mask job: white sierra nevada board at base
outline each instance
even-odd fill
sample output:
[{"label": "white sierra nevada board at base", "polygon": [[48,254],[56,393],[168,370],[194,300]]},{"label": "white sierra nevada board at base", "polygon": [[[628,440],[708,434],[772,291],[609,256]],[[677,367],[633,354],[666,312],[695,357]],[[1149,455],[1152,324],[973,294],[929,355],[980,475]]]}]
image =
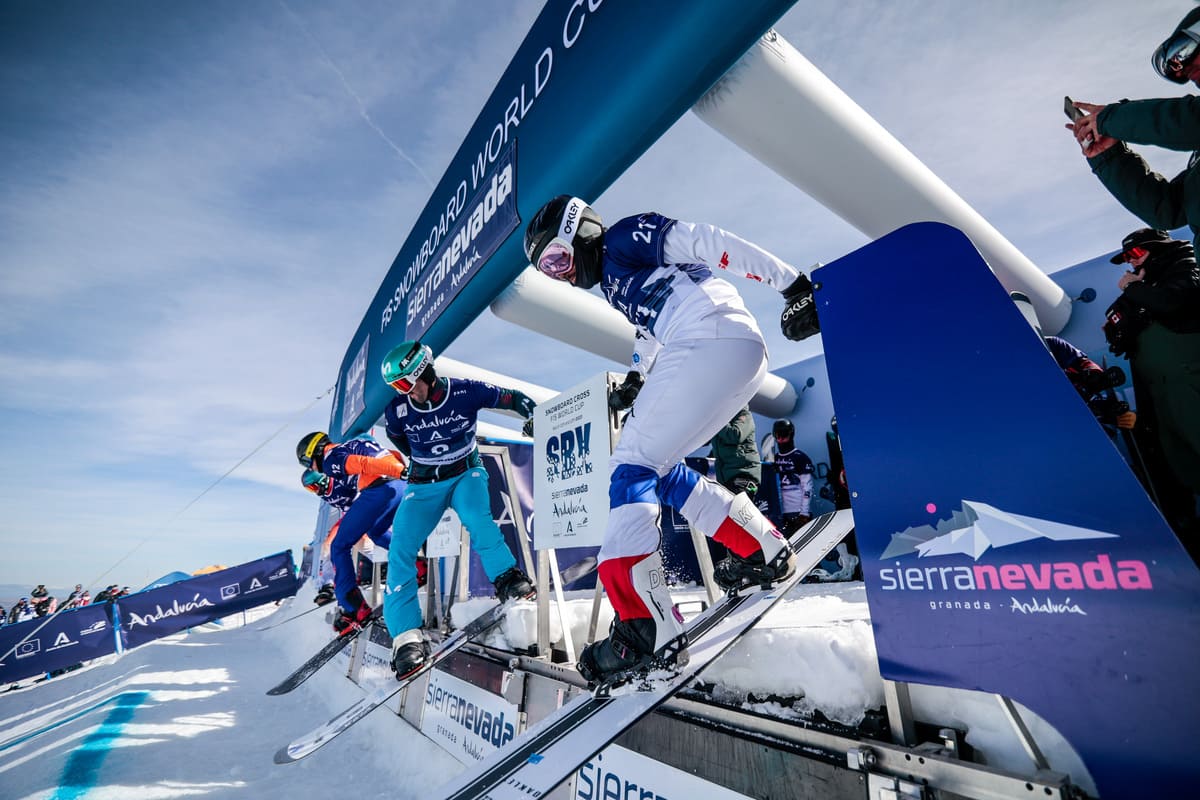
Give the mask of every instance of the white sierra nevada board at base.
[{"label": "white sierra nevada board at base", "polygon": [[713,661],[730,647],[853,530],[853,518],[849,509],[817,517],[788,540],[797,560],[795,574],[768,590],[751,589],[734,596],[726,595],[688,623],[690,662],[677,673],[649,683],[647,688],[623,687],[604,697],[583,692],[504,747],[439,790],[435,796],[449,800],[534,800],[545,795],[570,777],[584,763],[648,713],[690,683]]}]

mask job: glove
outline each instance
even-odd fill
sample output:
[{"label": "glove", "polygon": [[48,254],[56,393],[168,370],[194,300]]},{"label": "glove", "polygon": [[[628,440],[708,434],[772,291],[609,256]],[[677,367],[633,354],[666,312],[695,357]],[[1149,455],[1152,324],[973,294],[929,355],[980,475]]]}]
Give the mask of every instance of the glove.
[{"label": "glove", "polygon": [[522,394],[515,397],[514,410],[518,413],[527,418],[533,414],[536,404],[531,398]]},{"label": "glove", "polygon": [[813,286],[808,277],[802,273],[782,292],[786,305],[781,316],[781,329],[785,337],[793,341],[800,341],[820,332],[813,294]]},{"label": "glove", "polygon": [[608,401],[611,408],[618,410],[629,408],[634,402],[644,384],[644,377],[638,372],[631,369],[627,374],[623,383],[611,392]]},{"label": "glove", "polygon": [[302,476],[302,483],[304,488],[320,496],[324,496],[330,493],[330,479],[328,475],[314,470],[306,470]]},{"label": "glove", "polygon": [[522,428],[522,433],[524,436],[532,438],[534,434],[534,421],[532,417],[527,418]]}]

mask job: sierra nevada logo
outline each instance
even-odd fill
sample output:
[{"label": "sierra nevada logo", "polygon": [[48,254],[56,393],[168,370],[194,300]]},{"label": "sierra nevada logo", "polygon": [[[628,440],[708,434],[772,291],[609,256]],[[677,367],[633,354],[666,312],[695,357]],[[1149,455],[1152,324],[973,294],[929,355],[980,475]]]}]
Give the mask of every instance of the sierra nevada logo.
[{"label": "sierra nevada logo", "polygon": [[[1146,562],[1098,552],[1092,560],[1030,561],[1004,559],[1002,548],[1043,539],[1050,542],[1120,539],[1114,534],[1006,512],[979,501],[962,501],[962,508],[934,526],[922,525],[893,534],[880,560],[904,558],[916,554],[919,560],[938,558],[935,565],[928,566],[896,561],[877,570],[882,590],[947,593],[954,599],[930,599],[931,608],[958,608],[990,611],[993,596],[984,592],[1060,591],[1073,593],[1104,590],[1148,590],[1154,588]],[[1040,600],[1011,598],[1010,610],[1024,614],[1086,614],[1070,597],[1059,599],[1044,594]],[[951,564],[942,558],[970,559],[971,564]]]}]

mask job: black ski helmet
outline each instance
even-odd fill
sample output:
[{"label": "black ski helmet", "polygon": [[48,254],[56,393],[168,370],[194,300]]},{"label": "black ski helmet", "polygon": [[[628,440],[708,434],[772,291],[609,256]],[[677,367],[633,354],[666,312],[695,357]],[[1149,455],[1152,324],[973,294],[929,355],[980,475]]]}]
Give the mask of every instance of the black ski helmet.
[{"label": "black ski helmet", "polygon": [[1157,73],[1171,82],[1182,84],[1187,82],[1185,73],[1200,51],[1200,7],[1188,12],[1169,37],[1158,46],[1152,55],[1152,65]]},{"label": "black ski helmet", "polygon": [[[604,229],[600,216],[582,200],[564,194],[554,198],[542,206],[535,214],[527,226],[524,239],[524,251],[531,264],[536,267],[543,250],[556,238],[571,236],[570,244],[573,250],[575,273],[574,285],[588,290],[598,283],[602,274],[603,235]],[[568,219],[568,230],[564,230],[564,214],[573,201],[583,206],[577,221]]]},{"label": "black ski helmet", "polygon": [[781,439],[791,440],[794,439],[795,427],[791,421],[786,419],[779,419],[774,422],[772,430],[773,435],[777,441]]},{"label": "black ski helmet", "polygon": [[314,468],[320,470],[326,445],[330,444],[331,440],[325,432],[316,431],[306,435],[297,443],[296,452],[299,463],[306,468]]}]

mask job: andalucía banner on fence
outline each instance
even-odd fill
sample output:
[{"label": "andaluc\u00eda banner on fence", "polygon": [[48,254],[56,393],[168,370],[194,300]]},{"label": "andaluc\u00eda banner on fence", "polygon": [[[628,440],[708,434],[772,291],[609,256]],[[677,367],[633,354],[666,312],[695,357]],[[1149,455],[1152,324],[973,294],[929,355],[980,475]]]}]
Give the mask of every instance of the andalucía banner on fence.
[{"label": "andaluc\u00eda banner on fence", "polygon": [[245,564],[122,598],[118,603],[118,616],[123,646],[128,649],[179,631],[231,614],[293,595],[298,587],[292,555],[287,551]]},{"label": "andaluc\u00eda banner on fence", "polygon": [[101,603],[59,613],[51,619],[39,618],[0,628],[0,686],[111,654],[117,651],[109,603]]}]

